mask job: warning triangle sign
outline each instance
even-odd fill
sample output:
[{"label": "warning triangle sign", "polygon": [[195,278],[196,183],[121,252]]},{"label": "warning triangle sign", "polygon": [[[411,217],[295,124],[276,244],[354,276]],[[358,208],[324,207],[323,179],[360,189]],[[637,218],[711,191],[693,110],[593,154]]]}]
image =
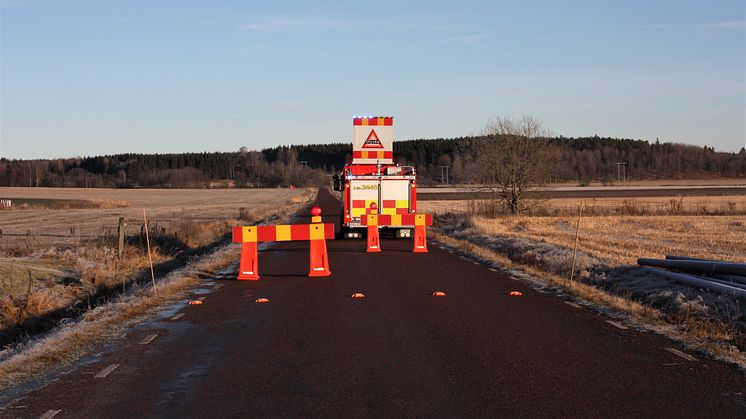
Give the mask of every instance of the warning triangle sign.
[{"label": "warning triangle sign", "polygon": [[362,148],[384,148],[379,138],[375,132],[376,131],[372,129],[369,134],[367,138],[362,146]]}]

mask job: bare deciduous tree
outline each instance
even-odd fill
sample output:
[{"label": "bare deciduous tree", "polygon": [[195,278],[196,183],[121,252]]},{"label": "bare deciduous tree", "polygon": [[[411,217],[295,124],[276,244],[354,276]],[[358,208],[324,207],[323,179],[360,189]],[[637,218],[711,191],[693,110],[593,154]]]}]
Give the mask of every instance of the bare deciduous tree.
[{"label": "bare deciduous tree", "polygon": [[494,199],[498,200],[505,204],[512,214],[516,214],[528,208],[526,194],[529,188],[540,185],[545,178],[548,162],[543,151],[550,134],[537,119],[524,115],[520,120],[507,117],[499,117],[489,122],[485,130],[485,138],[477,145],[477,175],[481,182],[493,192]]}]

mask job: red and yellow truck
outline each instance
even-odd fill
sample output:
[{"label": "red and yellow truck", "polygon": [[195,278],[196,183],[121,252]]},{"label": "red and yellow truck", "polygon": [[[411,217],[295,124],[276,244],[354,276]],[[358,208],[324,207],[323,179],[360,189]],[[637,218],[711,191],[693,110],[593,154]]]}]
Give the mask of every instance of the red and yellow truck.
[{"label": "red and yellow truck", "polygon": [[[341,224],[341,232],[344,238],[354,238],[363,237],[365,229],[361,224],[360,216],[371,210],[371,204],[375,204],[376,209],[379,214],[396,216],[416,213],[416,175],[414,167],[395,164],[393,160],[393,117],[380,117],[354,116],[353,121],[353,150],[352,161],[344,166],[342,172],[334,176],[334,190],[341,192],[340,200],[342,205]],[[398,238],[411,238],[413,226],[403,225],[395,227],[379,227],[383,233],[391,233]]]}]

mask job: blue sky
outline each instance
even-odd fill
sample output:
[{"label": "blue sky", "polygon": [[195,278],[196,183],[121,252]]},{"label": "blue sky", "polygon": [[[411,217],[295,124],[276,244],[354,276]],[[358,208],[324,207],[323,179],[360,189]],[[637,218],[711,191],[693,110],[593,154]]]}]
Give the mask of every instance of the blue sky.
[{"label": "blue sky", "polygon": [[358,114],[395,116],[394,139],[452,137],[480,133],[492,117],[533,115],[557,136],[599,135],[708,145],[724,151],[737,151],[746,144],[746,13],[743,1],[687,1],[345,2],[157,1],[1,0],[1,75],[0,156],[11,158],[41,158],[133,152],[231,151],[245,145],[252,150],[282,144],[351,141],[351,116]]}]

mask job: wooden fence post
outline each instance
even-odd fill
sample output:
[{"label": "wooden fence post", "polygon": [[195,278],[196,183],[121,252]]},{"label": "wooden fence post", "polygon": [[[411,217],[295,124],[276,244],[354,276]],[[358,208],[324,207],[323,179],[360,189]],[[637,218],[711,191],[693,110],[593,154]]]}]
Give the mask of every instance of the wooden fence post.
[{"label": "wooden fence post", "polygon": [[120,217],[118,225],[118,258],[122,260],[124,250],[124,246],[125,232],[126,225],[124,221],[124,217]]},{"label": "wooden fence post", "polygon": [[576,263],[577,247],[578,245],[579,229],[582,213],[584,202],[582,201],[579,209],[578,218],[576,226],[575,239],[572,264],[570,280],[573,281],[574,277]]}]

